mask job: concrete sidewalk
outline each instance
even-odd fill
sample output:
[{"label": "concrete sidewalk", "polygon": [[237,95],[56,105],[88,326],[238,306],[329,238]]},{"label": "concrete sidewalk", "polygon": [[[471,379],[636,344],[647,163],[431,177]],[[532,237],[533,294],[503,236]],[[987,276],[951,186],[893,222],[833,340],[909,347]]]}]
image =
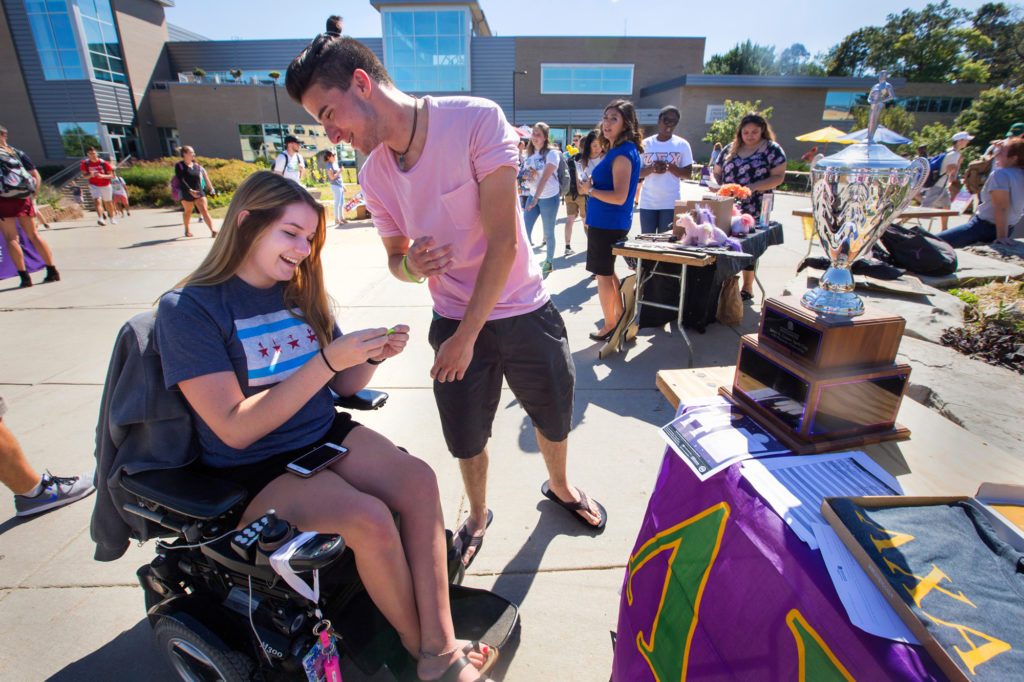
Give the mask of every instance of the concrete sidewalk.
[{"label": "concrete sidewalk", "polygon": [[[656,429],[672,417],[672,409],[654,386],[657,369],[686,366],[686,350],[678,334],[646,328],[626,351],[604,362],[597,360],[598,345],[587,338],[601,319],[595,284],[586,274],[583,229],[577,224],[574,256],[557,259],[547,285],[567,324],[577,372],[574,424],[569,447],[570,480],[604,504],[610,517],[606,531],[596,538],[539,493],[546,474],[529,421],[509,391],[504,392],[491,441],[490,506],[496,517],[465,584],[491,589],[521,605],[521,641],[505,680],[603,680],[609,677],[623,569],[629,557],[665,447]],[[197,264],[212,243],[205,237],[184,239],[180,211],[138,210],[115,226],[99,227],[91,220],[57,224],[44,234],[53,250],[63,281],[19,291],[16,278],[0,282],[1,358],[0,391],[10,406],[5,419],[34,466],[67,476],[91,469],[99,398],[116,331],[131,315],[144,310]],[[119,562],[95,563],[88,528],[92,505],[89,499],[32,519],[16,520],[11,495],[0,492],[0,555],[0,667],[6,680],[175,680],[169,668],[156,655],[134,571],[153,557],[153,544],[132,548]],[[398,282],[387,272],[382,244],[368,221],[329,230],[325,259],[329,290],[340,305],[338,317],[343,330],[408,323],[414,332],[406,352],[380,367],[373,385],[392,394],[387,408],[357,417],[431,464],[438,474],[447,526],[456,527],[468,510],[458,469],[444,447],[428,374],[433,355],[425,338],[432,311],[426,287]],[[760,273],[769,295],[780,293],[806,249],[799,221],[790,212],[810,204],[805,197],[778,195],[774,214],[786,227],[786,244],[771,248],[761,261]],[[740,335],[755,331],[760,306],[747,306],[743,324],[735,329],[713,323],[704,335],[691,333],[697,366],[733,365]],[[686,183],[686,198],[699,198],[701,189]],[[556,253],[563,252],[561,220]]]}]

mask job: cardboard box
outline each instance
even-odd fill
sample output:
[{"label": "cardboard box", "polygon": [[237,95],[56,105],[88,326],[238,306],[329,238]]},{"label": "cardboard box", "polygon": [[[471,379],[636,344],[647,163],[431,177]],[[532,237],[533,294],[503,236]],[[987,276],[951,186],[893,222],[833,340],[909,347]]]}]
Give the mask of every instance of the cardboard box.
[{"label": "cardboard box", "polygon": [[[823,516],[896,612],[940,668],[953,681],[968,682],[969,678],[949,654],[930,633],[918,617],[895,591],[879,568],[838,517],[831,505],[834,498],[824,498],[821,510]],[[982,512],[996,530],[997,534],[1017,550],[1024,551],[1024,534],[1016,542],[1005,539],[1004,532],[1012,532],[1008,521],[1003,517],[994,513],[977,500],[964,496],[931,497],[898,496],[844,497],[860,507],[869,508],[882,508],[904,506],[931,506],[946,505],[957,502],[966,502]],[[1016,486],[1021,489],[1021,497],[1017,503],[1024,504],[1024,487]]]},{"label": "cardboard box", "polygon": [[728,235],[731,230],[732,212],[734,201],[733,197],[724,197],[708,194],[698,201],[690,200],[686,201],[680,200],[675,201],[674,219],[678,218],[683,212],[695,212],[698,206],[703,205],[712,211],[716,226]]}]

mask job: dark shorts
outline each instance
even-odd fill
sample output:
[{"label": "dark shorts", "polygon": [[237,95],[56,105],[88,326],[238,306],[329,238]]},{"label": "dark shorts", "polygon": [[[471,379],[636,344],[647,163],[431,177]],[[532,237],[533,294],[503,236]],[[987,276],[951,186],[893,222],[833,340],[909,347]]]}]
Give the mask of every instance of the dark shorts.
[{"label": "dark shorts", "polygon": [[[483,451],[491,434],[491,427],[499,404],[503,378],[536,427],[545,438],[554,442],[565,441],[571,428],[575,379],[575,370],[562,317],[551,301],[537,310],[518,316],[486,322],[475,343],[473,358],[462,381],[434,382],[433,387],[447,447],[455,458],[470,458]],[[436,316],[429,330],[429,342],[436,352],[444,341],[451,337],[458,327],[460,321]]]},{"label": "dark shorts", "polygon": [[359,425],[347,412],[338,412],[327,433],[319,439],[307,445],[274,455],[262,461],[235,467],[218,468],[199,464],[195,465],[197,470],[217,478],[234,482],[244,487],[248,493],[248,501],[252,500],[259,492],[280,475],[287,473],[286,465],[301,455],[326,442],[341,444],[350,432]]},{"label": "dark shorts", "polygon": [[32,197],[20,198],[6,198],[0,197],[0,217],[4,218],[27,217],[34,217],[36,214],[33,203]]},{"label": "dark shorts", "polygon": [[607,276],[614,275],[614,261],[615,257],[612,253],[612,248],[614,244],[628,235],[628,230],[601,229],[590,226],[587,232],[588,241],[586,267],[588,271],[597,275]]}]

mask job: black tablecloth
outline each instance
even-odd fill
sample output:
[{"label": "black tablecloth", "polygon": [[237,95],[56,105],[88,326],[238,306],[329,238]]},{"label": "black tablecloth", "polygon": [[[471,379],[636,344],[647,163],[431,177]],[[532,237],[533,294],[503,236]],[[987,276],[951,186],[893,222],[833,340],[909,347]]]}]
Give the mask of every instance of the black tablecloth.
[{"label": "black tablecloth", "polygon": [[[686,290],[683,315],[683,325],[703,332],[707,325],[716,320],[718,300],[722,285],[727,279],[736,275],[751,262],[750,258],[740,256],[734,252],[713,249],[716,259],[715,265],[707,267],[687,267]],[[755,259],[761,256],[769,246],[783,243],[783,232],[781,223],[773,222],[766,228],[758,230],[742,238],[737,238],[744,251]],[[644,300],[676,306],[679,295],[679,282],[676,278],[653,276],[644,285]],[[640,309],[639,327],[658,327],[676,319],[676,312],[647,306]],[[678,275],[681,265],[657,261],[643,260],[644,274],[654,271]]]}]

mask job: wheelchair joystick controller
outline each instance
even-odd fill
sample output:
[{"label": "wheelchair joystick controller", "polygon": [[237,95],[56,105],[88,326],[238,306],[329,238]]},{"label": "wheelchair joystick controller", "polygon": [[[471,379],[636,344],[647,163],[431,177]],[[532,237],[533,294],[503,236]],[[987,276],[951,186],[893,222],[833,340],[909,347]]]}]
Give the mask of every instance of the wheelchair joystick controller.
[{"label": "wheelchair joystick controller", "polygon": [[258,545],[260,550],[269,553],[271,553],[293,537],[295,531],[288,522],[280,519],[276,516],[275,510],[269,510],[265,516],[266,522],[263,526],[259,534]]}]

